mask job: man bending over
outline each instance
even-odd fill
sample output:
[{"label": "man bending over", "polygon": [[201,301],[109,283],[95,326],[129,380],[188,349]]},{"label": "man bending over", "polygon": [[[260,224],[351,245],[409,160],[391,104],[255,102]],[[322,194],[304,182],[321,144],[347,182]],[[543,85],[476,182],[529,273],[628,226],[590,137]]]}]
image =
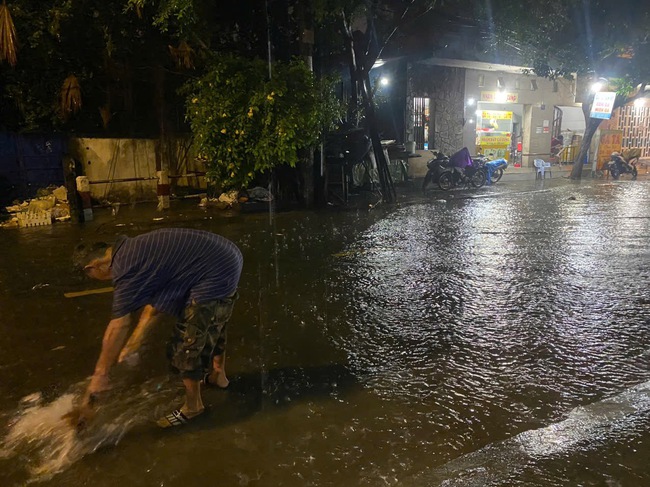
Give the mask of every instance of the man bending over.
[{"label": "man bending over", "polygon": [[[226,388],[228,384],[225,368],[226,325],[232,313],[243,262],[241,253],[235,244],[221,236],[201,230],[178,228],[157,230],[131,238],[120,237],[112,247],[105,244],[96,244],[90,247],[79,245],[75,251],[75,263],[82,266],[88,276],[97,280],[113,280],[114,292],[111,319],[104,334],[101,351],[92,377],[82,402],[78,426],[82,426],[91,413],[97,394],[110,389],[109,371],[116,362],[136,363],[138,358],[138,351],[148,330],[159,320],[161,313],[176,316],[178,320],[171,343],[170,358],[172,366],[180,372],[187,396],[182,407],[159,419],[157,424],[162,427],[180,426],[205,411],[201,396],[201,384]],[[132,335],[128,337],[134,311],[144,308]]]}]

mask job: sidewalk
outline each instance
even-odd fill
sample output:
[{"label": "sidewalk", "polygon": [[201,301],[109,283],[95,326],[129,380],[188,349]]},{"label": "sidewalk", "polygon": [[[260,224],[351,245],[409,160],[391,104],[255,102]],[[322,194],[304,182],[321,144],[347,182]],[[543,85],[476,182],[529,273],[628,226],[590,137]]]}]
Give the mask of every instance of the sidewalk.
[{"label": "sidewalk", "polygon": [[[504,172],[502,179],[502,181],[513,181],[535,179],[537,175],[537,169],[534,167],[521,167],[517,168],[510,164]],[[554,178],[569,177],[573,168],[573,165],[565,164],[567,165],[554,165],[550,168],[546,169],[545,174],[545,178]],[[585,167],[583,170],[583,177],[590,176],[591,170]]]},{"label": "sidewalk", "polygon": [[[535,179],[537,174],[536,168],[532,167],[524,167],[516,168],[511,165],[505,170],[502,181],[513,181]],[[564,164],[562,165],[553,165],[550,169],[546,169],[545,179],[564,178],[569,178],[574,164]],[[638,179],[646,179],[650,178],[650,164],[638,164]],[[582,173],[582,179],[588,179],[593,177],[591,165],[584,165]],[[624,178],[630,178],[627,174]]]}]

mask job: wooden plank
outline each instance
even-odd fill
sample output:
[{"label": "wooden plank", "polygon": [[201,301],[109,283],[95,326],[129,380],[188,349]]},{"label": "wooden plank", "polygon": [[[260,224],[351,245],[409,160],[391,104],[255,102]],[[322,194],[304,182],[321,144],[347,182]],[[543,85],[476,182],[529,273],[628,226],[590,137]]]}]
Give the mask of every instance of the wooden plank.
[{"label": "wooden plank", "polygon": [[72,292],[64,293],[64,297],[71,298],[83,296],[95,294],[99,294],[111,292],[113,291],[113,287],[108,287],[104,288],[100,288],[87,290],[76,292]]}]

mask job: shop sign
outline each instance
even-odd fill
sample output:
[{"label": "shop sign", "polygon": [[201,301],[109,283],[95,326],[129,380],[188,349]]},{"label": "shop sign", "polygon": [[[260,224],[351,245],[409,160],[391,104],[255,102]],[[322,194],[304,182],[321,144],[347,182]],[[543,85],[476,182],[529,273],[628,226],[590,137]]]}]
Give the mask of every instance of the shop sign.
[{"label": "shop sign", "polygon": [[486,119],[505,120],[512,120],[512,112],[508,111],[483,110],[481,114],[482,118]]},{"label": "shop sign", "polygon": [[484,102],[501,103],[518,103],[518,93],[504,93],[493,91],[485,91],[481,93],[481,97],[480,101]]},{"label": "shop sign", "polygon": [[511,140],[510,136],[504,135],[481,135],[478,143],[482,146],[492,146],[497,147],[506,146],[510,144]]},{"label": "shop sign", "polygon": [[606,119],[610,119],[614,104],[616,96],[616,92],[597,92],[595,95],[590,115],[591,118]]}]

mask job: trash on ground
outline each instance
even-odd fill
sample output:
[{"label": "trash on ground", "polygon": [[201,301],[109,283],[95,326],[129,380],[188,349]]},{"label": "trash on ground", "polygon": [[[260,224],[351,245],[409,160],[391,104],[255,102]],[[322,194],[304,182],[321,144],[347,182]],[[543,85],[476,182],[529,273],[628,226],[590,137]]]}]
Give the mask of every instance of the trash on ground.
[{"label": "trash on ground", "polygon": [[20,202],[14,200],[14,204],[5,208],[10,215],[8,220],[0,224],[1,228],[9,228],[43,226],[51,225],[54,221],[59,222],[67,221],[71,220],[70,207],[68,200],[67,190],[64,186],[44,188],[38,191],[38,196],[30,200]]}]

